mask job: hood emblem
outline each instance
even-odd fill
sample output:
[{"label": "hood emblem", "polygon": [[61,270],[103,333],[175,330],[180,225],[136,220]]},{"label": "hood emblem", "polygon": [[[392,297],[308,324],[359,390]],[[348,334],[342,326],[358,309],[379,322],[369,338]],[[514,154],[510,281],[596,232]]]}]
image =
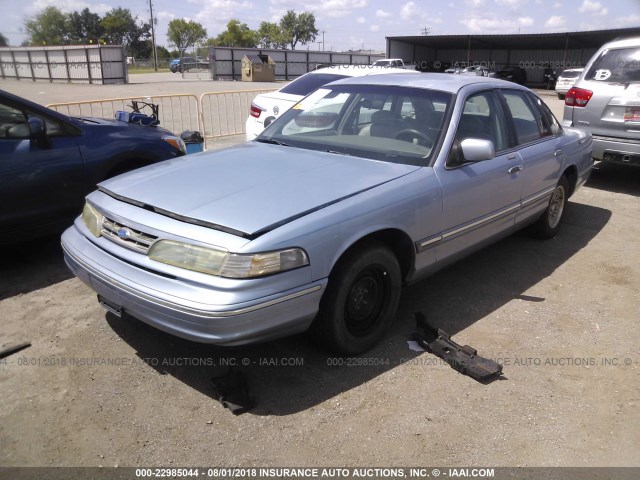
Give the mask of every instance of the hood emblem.
[{"label": "hood emblem", "polygon": [[279,107],[278,106],[274,106],[273,111],[274,115],[278,115],[279,111]]},{"label": "hood emblem", "polygon": [[132,233],[131,232],[128,228],[120,228],[117,232],[117,236],[122,239],[127,239],[130,237]]}]

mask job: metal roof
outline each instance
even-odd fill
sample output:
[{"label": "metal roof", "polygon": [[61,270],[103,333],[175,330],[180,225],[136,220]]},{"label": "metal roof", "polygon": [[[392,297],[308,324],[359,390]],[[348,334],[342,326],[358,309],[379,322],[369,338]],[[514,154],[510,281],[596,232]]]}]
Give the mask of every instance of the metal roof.
[{"label": "metal roof", "polygon": [[387,41],[396,41],[429,48],[442,49],[480,49],[511,50],[515,49],[524,50],[555,50],[574,49],[599,48],[605,43],[620,38],[640,36],[640,27],[630,28],[556,33],[518,34],[458,35],[397,36],[393,37],[386,37]]}]

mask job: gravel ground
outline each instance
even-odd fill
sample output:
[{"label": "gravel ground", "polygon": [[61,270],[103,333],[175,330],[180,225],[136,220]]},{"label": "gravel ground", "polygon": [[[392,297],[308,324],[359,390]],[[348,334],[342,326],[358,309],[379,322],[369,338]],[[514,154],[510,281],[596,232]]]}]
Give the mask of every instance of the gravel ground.
[{"label": "gravel ground", "polygon": [[[174,338],[134,320],[113,317],[98,306],[94,293],[71,275],[63,263],[57,237],[1,250],[0,257],[0,345],[31,341],[32,346],[0,363],[0,466],[33,466],[315,466],[640,466],[639,348],[640,280],[640,171],[604,165],[568,204],[564,227],[554,240],[539,242],[520,232],[403,291],[396,322],[386,340],[371,352],[351,360],[334,359],[321,352],[303,335],[251,347],[222,348],[196,344]],[[454,335],[453,339],[505,364],[503,378],[484,385],[456,372],[432,356],[411,351],[407,345],[415,311],[423,311],[434,324]],[[236,362],[247,378],[258,405],[245,415],[234,416],[214,400],[210,379],[225,372],[227,364]],[[44,103],[85,98],[85,89],[103,93],[98,87],[0,82],[0,87]],[[549,93],[545,98],[558,115],[562,103]],[[179,91],[195,94],[196,86],[197,82],[184,82]],[[53,92],[46,102],[38,91]],[[160,83],[158,88],[171,89],[174,84]]]}]

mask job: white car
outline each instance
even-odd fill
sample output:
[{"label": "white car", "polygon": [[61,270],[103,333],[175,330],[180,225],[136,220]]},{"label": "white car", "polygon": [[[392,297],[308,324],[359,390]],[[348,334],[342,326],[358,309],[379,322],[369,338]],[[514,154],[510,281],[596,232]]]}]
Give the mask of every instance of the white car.
[{"label": "white car", "polygon": [[577,80],[580,74],[584,69],[582,68],[577,68],[573,69],[568,69],[563,71],[558,77],[556,83],[555,90],[557,95],[560,100],[564,99],[566,94],[569,90],[574,84]]},{"label": "white car", "polygon": [[297,78],[280,89],[273,92],[257,95],[252,102],[248,118],[246,122],[246,137],[247,141],[255,139],[270,123],[292,107],[307,95],[322,86],[343,78],[379,74],[404,73],[412,73],[419,74],[419,72],[381,66],[361,65],[343,65],[324,68],[312,71]]}]

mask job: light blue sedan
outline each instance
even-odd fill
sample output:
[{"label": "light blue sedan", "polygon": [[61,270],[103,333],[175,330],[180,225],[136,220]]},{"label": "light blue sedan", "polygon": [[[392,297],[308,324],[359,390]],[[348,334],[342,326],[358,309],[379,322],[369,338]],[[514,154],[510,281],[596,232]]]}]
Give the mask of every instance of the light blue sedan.
[{"label": "light blue sedan", "polygon": [[276,338],[308,330],[329,349],[352,356],[374,347],[394,320],[402,287],[528,224],[539,237],[552,238],[560,228],[567,199],[586,181],[592,169],[590,134],[560,126],[546,105],[527,88],[492,78],[435,74],[398,74],[346,79],[324,86],[304,99],[268,127],[255,141],[227,150],[166,161],[101,183],[98,190],[89,195],[82,214],[61,238],[67,264],[75,274],[97,292],[103,306],[117,315],[128,314],[167,332],[199,342],[234,346]]}]

